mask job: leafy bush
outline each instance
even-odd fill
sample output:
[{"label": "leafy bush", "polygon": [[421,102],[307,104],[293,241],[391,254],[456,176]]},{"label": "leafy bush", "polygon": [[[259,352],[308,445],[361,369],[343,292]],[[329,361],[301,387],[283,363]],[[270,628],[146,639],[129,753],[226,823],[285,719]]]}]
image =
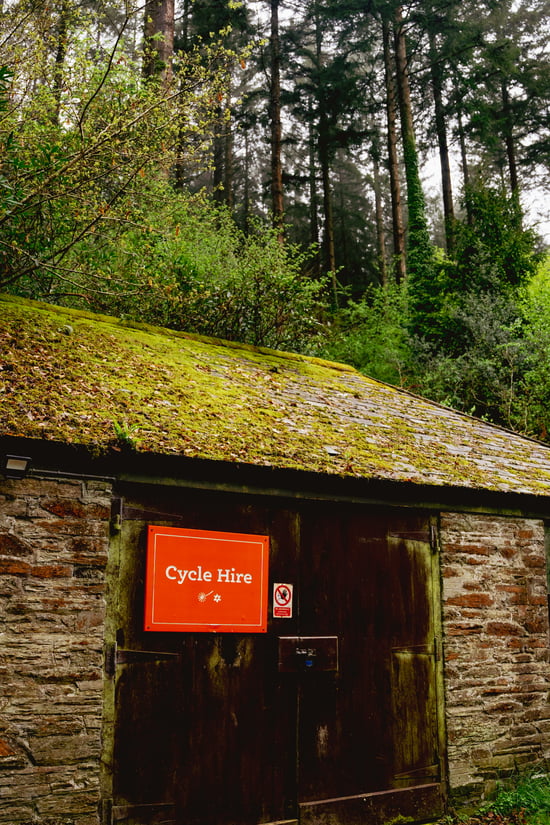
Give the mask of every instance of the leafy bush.
[{"label": "leafy bush", "polygon": [[550,431],[550,254],[540,264],[536,273],[527,283],[521,295],[521,308],[524,318],[527,355],[527,366],[524,378],[524,391],[523,408],[524,430],[546,440]]},{"label": "leafy bush", "polygon": [[318,348],[318,354],[326,358],[351,364],[363,373],[379,380],[399,386],[405,385],[411,358],[411,340],[407,327],[407,291],[405,286],[392,284],[385,287],[372,287],[361,301],[352,302],[333,317],[331,325],[325,327],[326,338]]},{"label": "leafy bush", "polygon": [[517,196],[506,194],[505,189],[486,185],[479,180],[468,187],[462,199],[470,218],[456,223],[457,241],[456,255],[457,261],[457,287],[460,291],[483,292],[491,291],[500,292],[510,286],[518,286],[534,274],[539,260],[536,237],[533,231],[524,228],[521,210]]},{"label": "leafy bush", "polygon": [[512,428],[521,428],[523,380],[528,361],[528,350],[519,308],[513,299],[504,295],[485,294],[475,295],[467,293],[449,309],[449,319],[456,331],[456,338],[448,342],[447,347],[438,349],[421,341],[416,342],[414,365],[412,369],[418,391],[430,398],[455,408]]},{"label": "leafy bush", "polygon": [[111,35],[101,47],[97,38],[97,11],[92,4],[64,4],[58,14],[69,14],[70,20],[63,46],[55,50],[56,3],[9,3],[0,13],[4,33],[0,49],[0,148],[2,167],[0,179],[0,288],[47,300],[123,291],[113,276],[102,281],[103,269],[86,266],[92,258],[106,257],[128,237],[129,230],[140,223],[140,206],[152,181],[165,181],[176,164],[187,169],[207,168],[218,114],[217,98],[226,90],[228,68],[238,58],[218,41],[178,54],[170,83],[161,84],[143,81],[139,57],[125,37],[134,13],[127,2],[122,16],[113,15]]},{"label": "leafy bush", "polygon": [[302,275],[304,256],[291,246],[281,244],[275,231],[258,224],[247,237],[238,229],[227,209],[216,205],[203,194],[193,196],[171,192],[170,197],[164,197],[169,183],[158,182],[140,201],[140,214],[136,214],[135,226],[120,235],[118,245],[113,249],[89,239],[76,250],[80,262],[86,259],[86,269],[101,273],[102,280],[109,283],[108,295],[84,290],[83,302],[94,309],[191,332],[280,349],[302,350],[318,329],[317,319],[322,302],[323,282]]}]

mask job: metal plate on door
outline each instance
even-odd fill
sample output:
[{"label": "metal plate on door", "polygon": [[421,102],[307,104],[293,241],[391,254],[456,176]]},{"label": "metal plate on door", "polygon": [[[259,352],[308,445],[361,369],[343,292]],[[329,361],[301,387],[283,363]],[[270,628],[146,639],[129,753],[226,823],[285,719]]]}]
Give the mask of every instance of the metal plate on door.
[{"label": "metal plate on door", "polygon": [[303,637],[294,636],[292,637],[279,637],[278,654],[278,671],[283,672],[329,672],[338,670],[338,636],[311,636]]}]

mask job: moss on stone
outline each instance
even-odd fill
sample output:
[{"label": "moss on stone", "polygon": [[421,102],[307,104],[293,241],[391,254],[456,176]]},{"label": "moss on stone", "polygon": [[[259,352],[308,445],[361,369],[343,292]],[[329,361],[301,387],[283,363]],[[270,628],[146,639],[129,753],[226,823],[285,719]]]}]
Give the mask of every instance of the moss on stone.
[{"label": "moss on stone", "polygon": [[196,336],[0,295],[0,433],[83,444],[97,451],[119,446],[121,441],[140,451],[165,453],[364,477],[546,494],[550,487],[550,451],[544,446],[363,376],[346,365]]}]

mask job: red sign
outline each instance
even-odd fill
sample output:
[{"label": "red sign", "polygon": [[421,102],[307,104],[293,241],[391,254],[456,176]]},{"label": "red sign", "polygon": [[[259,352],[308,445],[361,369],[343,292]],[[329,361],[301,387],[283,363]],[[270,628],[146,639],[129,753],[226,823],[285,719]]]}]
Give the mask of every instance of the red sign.
[{"label": "red sign", "polygon": [[265,536],[150,526],[148,535],[145,612],[145,631],[167,631],[266,632],[267,628],[269,538]]},{"label": "red sign", "polygon": [[273,588],[273,618],[292,618],[293,608],[293,584],[274,583]]}]

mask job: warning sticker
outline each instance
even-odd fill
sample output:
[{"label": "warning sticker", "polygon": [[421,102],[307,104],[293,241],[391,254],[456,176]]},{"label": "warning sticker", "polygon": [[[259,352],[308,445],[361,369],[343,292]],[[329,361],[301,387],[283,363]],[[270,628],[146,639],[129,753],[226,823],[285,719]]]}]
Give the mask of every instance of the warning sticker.
[{"label": "warning sticker", "polygon": [[273,618],[292,618],[293,606],[293,585],[284,583],[275,583],[273,586]]}]

